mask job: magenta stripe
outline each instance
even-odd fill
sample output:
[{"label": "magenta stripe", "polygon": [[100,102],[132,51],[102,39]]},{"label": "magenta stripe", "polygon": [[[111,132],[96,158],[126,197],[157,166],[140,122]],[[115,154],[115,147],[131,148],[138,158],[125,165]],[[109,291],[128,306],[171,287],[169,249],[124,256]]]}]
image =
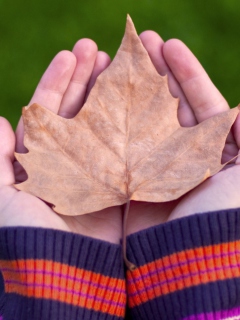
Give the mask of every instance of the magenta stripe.
[{"label": "magenta stripe", "polygon": [[18,281],[6,280],[5,283],[10,284],[27,287],[31,286],[38,287],[42,288],[44,291],[45,287],[47,289],[62,291],[66,293],[75,294],[81,297],[85,297],[88,299],[92,299],[108,304],[114,305],[120,307],[125,307],[125,303],[117,302],[113,301],[111,298],[107,299],[102,298],[95,295],[87,294],[79,292],[81,291],[66,289],[68,288],[63,288],[58,286],[48,285],[44,285],[32,283],[33,284],[29,283],[25,284]]},{"label": "magenta stripe", "polygon": [[[226,270],[235,268],[239,266],[238,264],[233,266],[225,267],[211,268],[204,271],[200,271],[187,274],[188,275],[183,275],[176,277],[171,278],[170,280],[166,280],[155,284],[151,284],[145,285],[146,286],[142,289],[130,294],[128,294],[128,297],[134,297],[148,290],[149,289],[153,289],[157,287],[161,287],[161,286],[166,284],[170,284],[175,281],[178,281],[183,280],[189,277],[190,276],[194,276],[199,274],[199,276],[203,275],[211,271],[216,271],[220,270],[224,272]],[[133,282],[133,285],[135,285],[135,282]],[[222,281],[221,279],[220,281]],[[211,282],[210,280],[209,282]]]},{"label": "magenta stripe", "polygon": [[50,275],[51,277],[55,277],[54,276],[68,280],[79,282],[86,285],[91,285],[91,286],[100,288],[104,290],[112,291],[120,293],[125,293],[125,290],[116,288],[111,288],[106,285],[99,284],[97,283],[93,283],[89,280],[82,279],[67,275],[59,273],[57,273],[49,271],[40,270],[20,269],[16,270],[14,269],[8,268],[5,268],[1,269],[2,272],[19,273],[31,274],[42,275],[42,276],[46,275]]},{"label": "magenta stripe", "polygon": [[3,317],[0,316],[0,320],[3,320]]},{"label": "magenta stripe", "polygon": [[186,261],[181,261],[177,263],[170,265],[166,267],[160,268],[156,268],[155,270],[151,271],[145,275],[134,277],[134,279],[129,279],[128,281],[129,285],[133,285],[135,282],[146,278],[150,276],[154,276],[161,272],[166,272],[176,267],[182,267],[190,263],[198,262],[202,262],[205,260],[209,260],[219,258],[224,258],[233,256],[237,254],[240,254],[240,251],[235,251],[233,252],[217,254],[214,254],[210,256],[206,256],[202,258],[188,259],[184,260]]},{"label": "magenta stripe", "polygon": [[235,319],[240,319],[240,308],[233,308],[235,309],[227,310],[223,310],[218,312],[208,313],[204,313],[197,315],[192,315],[181,320],[223,320],[232,317],[239,317]]}]

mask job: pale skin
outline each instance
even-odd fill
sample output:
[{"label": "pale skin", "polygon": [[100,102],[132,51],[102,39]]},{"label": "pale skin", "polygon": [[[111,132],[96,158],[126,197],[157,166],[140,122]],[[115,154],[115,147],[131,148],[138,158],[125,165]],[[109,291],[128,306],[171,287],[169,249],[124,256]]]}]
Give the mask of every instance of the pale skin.
[{"label": "pale skin", "polygon": [[[14,159],[14,149],[18,152],[26,152],[23,143],[24,128],[21,119],[15,135],[6,119],[0,117],[0,227],[22,226],[51,228],[76,233],[119,244],[122,234],[122,207],[114,207],[86,215],[72,217],[56,214],[49,206],[39,199],[29,194],[15,189],[13,183],[24,180],[24,174]],[[161,75],[168,74],[170,90],[173,95],[180,98],[180,103],[178,116],[181,126],[192,126],[216,114],[229,109],[227,102],[213,84],[198,61],[185,45],[181,41],[174,39],[164,42],[154,31],[145,31],[140,37],[156,68]],[[63,51],[57,54],[45,72],[37,87],[29,104],[37,103],[64,117],[71,118],[80,110],[87,96],[97,77],[110,63],[110,59],[106,53],[98,51],[96,44],[90,39],[82,39],[77,42],[72,51]],[[127,233],[131,234],[146,228],[191,214],[230,208],[240,207],[240,198],[238,194],[240,183],[240,159],[234,164],[206,181],[185,196],[178,200],[167,203],[153,203],[131,202],[130,210],[127,227]],[[223,154],[223,162],[227,161],[237,155],[240,147],[240,118],[239,116],[228,139]]]}]

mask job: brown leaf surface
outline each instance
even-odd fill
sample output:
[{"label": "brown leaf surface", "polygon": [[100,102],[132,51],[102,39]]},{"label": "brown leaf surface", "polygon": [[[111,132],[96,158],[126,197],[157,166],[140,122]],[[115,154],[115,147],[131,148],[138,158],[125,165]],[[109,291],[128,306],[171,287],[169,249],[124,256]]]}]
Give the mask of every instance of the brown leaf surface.
[{"label": "brown leaf surface", "polygon": [[161,77],[155,69],[135,30],[133,23],[128,16],[125,36],[115,58],[111,64],[99,77],[84,106],[74,119],[65,119],[36,104],[23,109],[25,132],[24,144],[30,152],[26,154],[15,154],[18,160],[28,173],[28,180],[15,186],[20,190],[28,192],[52,204],[56,212],[67,215],[79,215],[126,203],[129,200],[156,202],[170,201],[179,197],[195,187],[208,177],[216,173],[223,167],[220,162],[227,135],[238,113],[238,109],[234,109],[211,118],[194,127],[188,128],[180,127],[177,117],[178,99],[173,98],[169,92],[166,77]]}]

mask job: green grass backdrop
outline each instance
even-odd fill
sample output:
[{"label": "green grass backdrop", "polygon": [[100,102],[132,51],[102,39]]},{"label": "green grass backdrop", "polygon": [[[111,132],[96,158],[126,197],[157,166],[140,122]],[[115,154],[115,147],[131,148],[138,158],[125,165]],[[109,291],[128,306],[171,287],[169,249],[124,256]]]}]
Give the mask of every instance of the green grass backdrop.
[{"label": "green grass backdrop", "polygon": [[0,115],[7,117],[15,128],[21,112],[21,107],[27,104],[43,72],[55,54],[62,49],[71,49],[76,41],[83,37],[89,37],[96,41],[100,50],[106,51],[113,57],[121,41],[124,32],[126,13],[130,14],[139,33],[147,29],[152,29],[159,33],[165,41],[170,38],[178,38],[185,42],[201,62],[214,82],[229,102],[231,107],[236,106],[240,101],[240,94],[239,90],[240,82],[239,76],[240,70],[239,62],[240,52],[240,0],[234,0],[129,0],[61,0],[55,1],[23,0],[0,0]]}]

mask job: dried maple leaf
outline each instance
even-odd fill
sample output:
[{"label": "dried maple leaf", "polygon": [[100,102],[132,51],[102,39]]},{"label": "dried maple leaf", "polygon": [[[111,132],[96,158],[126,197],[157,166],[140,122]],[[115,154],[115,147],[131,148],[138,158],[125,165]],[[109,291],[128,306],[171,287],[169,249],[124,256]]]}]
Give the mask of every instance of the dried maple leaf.
[{"label": "dried maple leaf", "polygon": [[132,200],[155,202],[169,201],[178,198],[218,171],[223,167],[220,161],[227,134],[238,113],[236,109],[217,115],[194,127],[188,128],[180,127],[177,116],[178,99],[173,98],[169,92],[166,77],[161,77],[155,69],[137,34],[130,18],[128,16],[125,36],[113,62],[99,77],[84,106],[74,119],[65,119],[35,104],[23,110],[25,133],[24,143],[29,151],[27,154],[15,154],[18,160],[26,170],[28,175],[28,180],[15,186],[20,190],[26,191],[52,204],[56,212],[67,215],[79,215],[100,210],[107,207],[121,205]]}]

